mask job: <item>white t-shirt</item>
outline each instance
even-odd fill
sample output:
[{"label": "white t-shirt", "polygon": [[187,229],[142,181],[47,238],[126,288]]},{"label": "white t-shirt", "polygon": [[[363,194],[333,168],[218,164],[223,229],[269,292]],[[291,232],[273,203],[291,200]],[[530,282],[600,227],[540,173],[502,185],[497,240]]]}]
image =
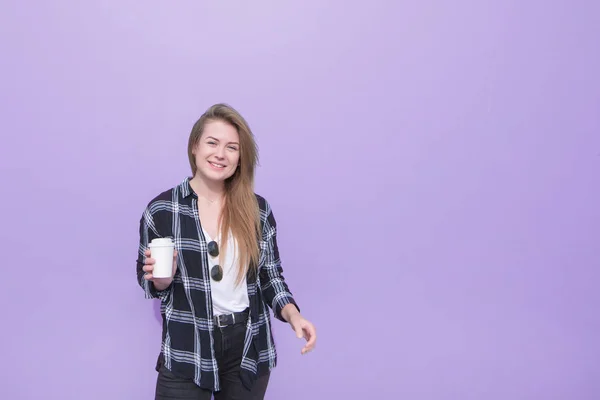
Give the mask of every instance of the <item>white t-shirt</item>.
[{"label": "white t-shirt", "polygon": [[[238,271],[239,258],[237,252],[237,243],[234,239],[230,232],[225,256],[221,265],[223,269],[223,279],[217,283],[214,279],[210,278],[213,308],[213,315],[228,314],[245,310],[249,305],[249,299],[247,289],[246,276],[238,285],[236,282]],[[214,257],[208,253],[209,273],[213,266],[219,263],[220,256]],[[212,239],[208,233],[203,228],[203,232],[208,244]],[[223,249],[219,243],[219,252]]]}]

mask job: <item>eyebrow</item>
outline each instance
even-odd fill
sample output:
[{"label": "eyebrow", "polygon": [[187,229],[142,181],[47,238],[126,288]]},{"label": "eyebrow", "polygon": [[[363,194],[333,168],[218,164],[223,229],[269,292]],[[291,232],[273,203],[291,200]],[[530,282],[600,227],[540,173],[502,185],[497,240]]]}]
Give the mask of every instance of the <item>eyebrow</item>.
[{"label": "eyebrow", "polygon": [[[218,142],[219,142],[219,139],[216,138],[212,136],[207,136],[207,139],[212,139]],[[228,144],[232,144],[239,145],[239,143],[237,142],[231,142]]]}]

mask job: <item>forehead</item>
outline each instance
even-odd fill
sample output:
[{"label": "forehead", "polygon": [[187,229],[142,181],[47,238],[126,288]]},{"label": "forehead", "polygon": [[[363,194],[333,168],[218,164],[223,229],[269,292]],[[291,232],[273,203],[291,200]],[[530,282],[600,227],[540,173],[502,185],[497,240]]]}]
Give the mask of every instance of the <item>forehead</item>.
[{"label": "forehead", "polygon": [[204,137],[210,136],[215,138],[221,141],[225,141],[229,142],[233,141],[235,142],[239,141],[239,135],[236,128],[230,124],[220,120],[210,121],[205,124],[203,134]]}]

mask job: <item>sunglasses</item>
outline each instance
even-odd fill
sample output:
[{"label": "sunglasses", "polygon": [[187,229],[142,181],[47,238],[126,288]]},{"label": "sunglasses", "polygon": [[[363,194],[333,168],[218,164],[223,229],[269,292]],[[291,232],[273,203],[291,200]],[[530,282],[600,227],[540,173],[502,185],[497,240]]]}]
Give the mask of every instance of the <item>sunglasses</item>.
[{"label": "sunglasses", "polygon": [[[223,268],[219,265],[217,264],[212,267],[210,272],[211,278],[218,282],[222,280],[223,276]],[[219,249],[218,244],[214,241],[212,241],[208,243],[208,252],[212,257],[216,257],[219,256]]]}]

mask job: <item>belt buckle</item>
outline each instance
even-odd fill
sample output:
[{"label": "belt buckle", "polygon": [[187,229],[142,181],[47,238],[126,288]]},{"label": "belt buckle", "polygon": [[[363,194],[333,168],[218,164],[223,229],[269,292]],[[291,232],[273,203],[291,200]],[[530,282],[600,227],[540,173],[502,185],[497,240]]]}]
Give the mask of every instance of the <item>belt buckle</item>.
[{"label": "belt buckle", "polygon": [[[227,324],[225,324],[221,325],[221,317],[226,317],[230,315],[226,314],[222,314],[217,316],[216,315],[217,323],[217,327],[222,328],[227,326]],[[229,314],[231,315],[233,319],[233,323],[235,323],[235,314]]]}]

